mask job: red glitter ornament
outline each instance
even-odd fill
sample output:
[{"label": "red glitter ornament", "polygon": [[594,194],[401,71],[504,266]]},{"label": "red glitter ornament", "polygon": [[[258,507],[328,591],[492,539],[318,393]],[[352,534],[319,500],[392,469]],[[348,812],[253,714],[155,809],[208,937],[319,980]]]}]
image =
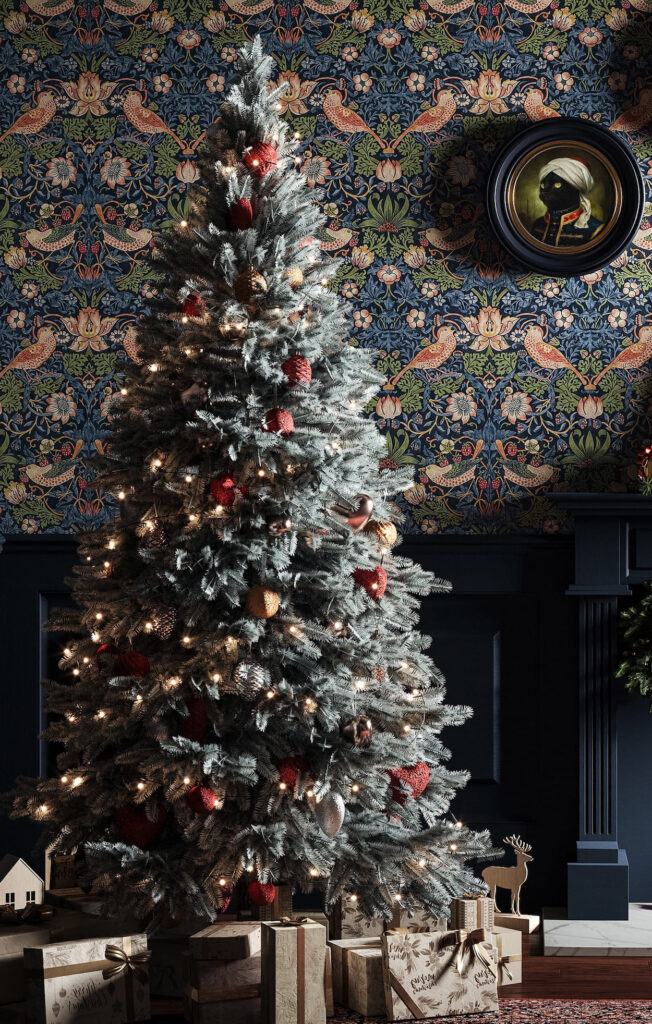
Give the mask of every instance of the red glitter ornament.
[{"label": "red glitter ornament", "polygon": [[155,820],[151,822],[146,814],[144,806],[127,805],[114,808],[114,819],[115,825],[121,837],[126,843],[134,845],[144,849],[157,838],[164,828],[167,817],[167,810],[162,805],[158,808]]},{"label": "red glitter ornament", "polygon": [[402,767],[388,771],[393,801],[404,806],[406,799],[406,794],[402,791],[401,784],[406,785],[411,791],[411,795],[415,799],[423,793],[430,779],[430,768],[425,762],[417,762],[414,766]]},{"label": "red glitter ornament", "polygon": [[188,715],[182,718],[181,735],[190,740],[197,742],[202,742],[205,736],[208,725],[208,715],[205,703],[200,697],[187,699],[186,703],[188,708]]},{"label": "red glitter ornament", "polygon": [[266,143],[258,141],[252,144],[243,155],[243,161],[246,167],[251,170],[255,177],[262,179],[277,163],[277,154],[274,147]]},{"label": "red glitter ornament", "polygon": [[377,566],[371,570],[359,568],[354,571],[353,576],[356,583],[363,588],[372,599],[376,601],[380,600],[384,594],[386,589],[388,578],[386,571],[380,566]]},{"label": "red glitter ornament", "polygon": [[198,294],[194,293],[187,296],[184,300],[181,308],[184,315],[191,317],[198,317],[205,311],[205,304],[202,298]]},{"label": "red glitter ornament", "polygon": [[277,892],[276,886],[272,883],[263,883],[256,881],[252,881],[248,886],[247,890],[250,901],[256,906],[262,907],[273,903]]},{"label": "red glitter ornament", "polygon": [[113,670],[115,659],[119,652],[117,648],[112,643],[106,643],[99,646],[95,656],[98,669],[103,672],[109,672]]},{"label": "red glitter ornament", "polygon": [[294,354],[284,361],[281,367],[288,380],[289,385],[301,383],[308,385],[311,381],[312,377],[312,371],[310,363],[303,357],[297,354]]},{"label": "red glitter ornament", "polygon": [[254,215],[252,203],[249,199],[241,198],[237,200],[228,208],[226,217],[228,229],[232,231],[248,229],[252,224]]},{"label": "red glitter ornament", "polygon": [[211,787],[197,785],[191,788],[186,795],[187,802],[193,812],[197,814],[206,815],[221,807],[221,803],[219,797]]},{"label": "red glitter ornament", "polygon": [[225,474],[213,479],[210,484],[210,493],[217,503],[227,508],[231,507],[234,503],[236,499],[236,492],[238,489],[243,496],[246,494],[247,489],[246,485],[236,485],[235,481],[228,474]]},{"label": "red glitter ornament", "polygon": [[276,408],[268,411],[265,415],[262,427],[263,431],[276,433],[284,437],[289,436],[294,430],[294,421],[292,416],[288,411]]},{"label": "red glitter ornament", "polygon": [[114,666],[114,671],[116,675],[125,676],[131,676],[137,678],[143,678],[148,675],[150,668],[150,664],[149,660],[145,655],[133,651],[129,651],[118,656],[115,661]]},{"label": "red glitter ornament", "polygon": [[284,783],[290,788],[294,788],[299,773],[306,775],[310,770],[310,762],[303,756],[291,756],[279,760],[277,763],[280,781]]}]

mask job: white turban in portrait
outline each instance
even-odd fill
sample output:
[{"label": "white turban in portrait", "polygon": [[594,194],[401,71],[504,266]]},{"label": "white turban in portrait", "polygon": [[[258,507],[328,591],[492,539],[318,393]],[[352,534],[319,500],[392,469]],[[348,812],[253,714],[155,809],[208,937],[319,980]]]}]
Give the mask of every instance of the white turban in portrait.
[{"label": "white turban in portrait", "polygon": [[553,173],[579,191],[580,195],[580,202],[583,212],[577,222],[577,227],[584,228],[588,225],[591,214],[591,205],[588,195],[594,187],[594,181],[588,166],[583,160],[571,158],[561,157],[548,161],[538,174],[540,183],[548,174]]}]

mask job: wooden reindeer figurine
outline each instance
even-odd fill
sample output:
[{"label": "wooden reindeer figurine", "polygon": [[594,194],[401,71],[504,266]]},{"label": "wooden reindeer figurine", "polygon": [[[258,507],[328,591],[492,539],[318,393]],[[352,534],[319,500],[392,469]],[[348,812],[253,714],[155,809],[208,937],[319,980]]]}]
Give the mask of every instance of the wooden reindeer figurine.
[{"label": "wooden reindeer figurine", "polygon": [[527,864],[534,859],[529,852],[532,847],[522,841],[520,837],[513,835],[508,838],[504,838],[503,842],[513,848],[516,854],[516,864],[508,867],[492,866],[485,868],[482,872],[482,877],[490,890],[490,895],[494,902],[494,906],[498,912],[495,893],[497,888],[509,889],[511,893],[511,913],[520,917],[520,891],[529,874]]}]

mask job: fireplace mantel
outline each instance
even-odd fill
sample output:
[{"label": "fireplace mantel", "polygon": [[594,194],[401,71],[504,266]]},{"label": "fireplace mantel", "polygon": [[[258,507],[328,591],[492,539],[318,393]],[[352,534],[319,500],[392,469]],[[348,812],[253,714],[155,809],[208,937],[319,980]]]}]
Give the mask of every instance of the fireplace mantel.
[{"label": "fireplace mantel", "polygon": [[575,525],[575,576],[566,593],[579,598],[579,838],[577,844],[577,861],[568,865],[568,918],[578,920],[627,920],[629,899],[629,869],[626,851],[618,846],[617,799],[617,737],[614,694],[614,672],[617,661],[618,597],[631,595],[631,584],[652,580],[652,498],[643,495],[558,492],[550,497],[573,516]]}]

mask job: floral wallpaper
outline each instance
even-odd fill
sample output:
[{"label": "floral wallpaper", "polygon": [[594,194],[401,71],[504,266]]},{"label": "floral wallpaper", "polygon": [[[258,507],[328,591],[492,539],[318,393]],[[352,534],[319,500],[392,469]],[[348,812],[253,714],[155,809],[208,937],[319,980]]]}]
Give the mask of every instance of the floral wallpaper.
[{"label": "floral wallpaper", "polygon": [[[619,131],[633,148],[646,175],[652,170],[652,140],[645,129],[652,112],[652,89],[646,82],[652,45],[652,0],[418,0],[317,0],[283,4],[269,0],[115,0],[81,5],[69,0],[0,1],[0,296],[0,512],[2,533],[78,531],[96,526],[114,513],[110,501],[95,489],[84,460],[102,447],[111,395],[120,386],[115,361],[134,352],[134,327],[156,288],[146,263],[157,232],[184,216],[198,148],[232,75],[237,45],[260,31],[276,61],[277,81],[287,83],[284,115],[302,140],[301,171],[321,195],[328,219],[322,238],[323,251],[342,260],[336,285],[351,304],[351,341],[374,349],[387,382],[367,410],[387,438],[387,466],[413,465],[415,485],[397,498],[409,533],[555,531],[566,526],[547,494],[551,489],[621,490],[636,487],[636,454],[650,434],[650,391],[644,358],[617,358],[632,343],[652,338],[645,297],[652,283],[652,221],[645,219],[630,250],[600,272],[569,279],[538,275],[511,264],[487,226],[482,197],[487,171],[501,144],[526,124],[561,114],[584,117]],[[556,359],[539,357],[552,345]]]}]

